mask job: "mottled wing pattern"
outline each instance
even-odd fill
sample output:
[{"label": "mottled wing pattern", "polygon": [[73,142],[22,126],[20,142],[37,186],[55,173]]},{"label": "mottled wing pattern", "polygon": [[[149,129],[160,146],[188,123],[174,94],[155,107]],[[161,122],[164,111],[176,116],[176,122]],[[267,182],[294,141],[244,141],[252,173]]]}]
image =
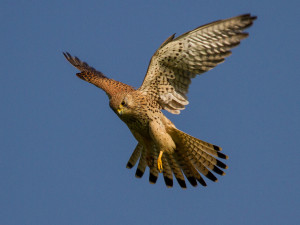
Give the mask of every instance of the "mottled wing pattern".
[{"label": "mottled wing pattern", "polygon": [[239,44],[241,40],[249,35],[242,31],[253,24],[251,23],[257,18],[248,14],[214,22],[197,28],[174,39],[174,35],[170,36],[160,47],[153,56],[150,62],[146,76],[139,90],[157,100],[163,109],[175,114],[179,114],[185,107],[188,103],[186,95],[192,78],[213,68],[220,63],[224,61],[225,58],[231,54],[231,49]]}]

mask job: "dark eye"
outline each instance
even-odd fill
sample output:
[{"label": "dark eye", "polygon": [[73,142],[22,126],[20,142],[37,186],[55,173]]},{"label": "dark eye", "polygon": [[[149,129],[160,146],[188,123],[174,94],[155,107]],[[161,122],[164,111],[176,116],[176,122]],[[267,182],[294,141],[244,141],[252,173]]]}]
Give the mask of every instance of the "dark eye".
[{"label": "dark eye", "polygon": [[122,107],[123,106],[127,105],[126,104],[124,100],[121,102]]}]

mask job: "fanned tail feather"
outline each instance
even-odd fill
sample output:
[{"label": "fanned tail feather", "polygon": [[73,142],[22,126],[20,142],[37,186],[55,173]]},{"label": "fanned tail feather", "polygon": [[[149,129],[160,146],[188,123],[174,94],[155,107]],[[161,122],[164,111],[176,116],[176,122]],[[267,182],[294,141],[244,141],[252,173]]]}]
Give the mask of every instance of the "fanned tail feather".
[{"label": "fanned tail feather", "polygon": [[207,178],[215,182],[219,181],[212,172],[221,175],[226,175],[220,168],[225,169],[229,168],[224,163],[214,157],[218,157],[224,159],[228,159],[228,156],[219,152],[223,149],[215,145],[205,142],[174,128],[172,133],[172,137],[176,145],[176,149],[174,153],[180,159],[184,159],[180,164],[180,168],[184,170],[184,167],[188,167],[190,171],[193,171],[193,176],[198,182],[204,186],[206,186],[205,182],[202,178],[199,173],[203,174]]},{"label": "fanned tail feather", "polygon": [[[175,128],[174,128],[171,134],[176,146],[176,148],[172,154],[164,152],[162,157],[164,181],[167,187],[173,187],[173,173],[178,183],[182,188],[186,188],[184,175],[192,186],[197,186],[197,181],[203,186],[207,186],[207,185],[201,174],[212,181],[217,182],[218,180],[214,173],[221,175],[225,175],[225,172],[221,169],[228,169],[227,165],[216,158],[228,159],[228,156],[219,152],[223,149],[215,145],[203,141],[189,135]],[[150,170],[149,179],[150,183],[156,183],[159,173],[157,166],[157,160],[159,151],[154,144],[148,152],[141,144],[138,143],[127,164],[127,168],[132,168],[139,159],[139,161],[136,172],[136,177],[141,178],[143,175],[147,166],[148,166]]]},{"label": "fanned tail feather", "polygon": [[133,166],[134,168],[134,166],[139,158],[140,158],[141,152],[143,148],[143,147],[139,142],[132,154],[126,166],[126,168],[127,168],[131,169]]}]

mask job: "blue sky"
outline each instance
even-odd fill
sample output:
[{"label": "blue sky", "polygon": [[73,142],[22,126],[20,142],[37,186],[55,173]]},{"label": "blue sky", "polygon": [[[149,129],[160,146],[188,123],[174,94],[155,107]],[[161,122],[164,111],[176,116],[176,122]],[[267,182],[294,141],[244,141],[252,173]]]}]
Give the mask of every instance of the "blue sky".
[{"label": "blue sky", "polygon": [[[300,224],[299,135],[299,90],[300,82],[299,43],[300,1],[257,1],[105,1],[55,1],[2,1],[0,10],[1,26],[0,45],[1,68],[0,85],[1,118],[0,137],[0,224],[10,225],[83,224],[291,224]],[[216,183],[208,182],[208,188],[199,187],[182,190],[176,183],[172,189],[167,189],[161,176],[155,185],[149,184],[147,172],[141,180],[134,177],[135,171],[124,168],[136,142],[128,129],[109,108],[107,96],[99,89],[75,77],[76,70],[63,58],[62,51],[69,51],[110,77],[137,87],[141,84],[150,59],[155,50],[167,37],[175,32],[179,35],[200,25],[249,12],[259,17],[253,27],[248,30],[250,34],[225,62],[207,73],[193,80],[188,97],[191,104],[178,116],[164,112],[180,129],[203,140],[222,146],[225,153],[229,155],[227,174]]]}]

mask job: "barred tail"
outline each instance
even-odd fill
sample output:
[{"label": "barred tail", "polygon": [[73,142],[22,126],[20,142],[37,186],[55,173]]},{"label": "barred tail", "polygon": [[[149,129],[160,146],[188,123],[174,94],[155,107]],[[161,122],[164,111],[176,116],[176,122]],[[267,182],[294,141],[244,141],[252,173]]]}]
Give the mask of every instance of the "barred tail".
[{"label": "barred tail", "polygon": [[172,137],[176,145],[176,148],[174,152],[175,157],[179,165],[183,171],[185,175],[190,182],[192,186],[196,186],[197,184],[196,180],[205,187],[206,184],[200,174],[215,182],[219,180],[216,177],[212,172],[221,175],[225,175],[225,173],[221,170],[229,168],[224,163],[216,158],[228,159],[228,156],[220,152],[222,149],[217,146],[203,141],[189,135],[175,128],[172,133]]},{"label": "barred tail", "polygon": [[[173,153],[164,152],[162,157],[163,169],[163,176],[167,187],[173,187],[173,174],[177,181],[182,188],[186,188],[185,176],[192,186],[197,186],[197,182],[204,186],[207,184],[200,174],[215,182],[219,180],[216,177],[213,173],[220,175],[225,175],[222,169],[226,169],[228,168],[224,163],[216,158],[229,159],[226,155],[220,152],[222,149],[215,145],[203,141],[193,137],[175,128],[171,131],[171,135],[176,145],[176,148]],[[159,151],[154,143],[148,151],[139,143],[132,154],[127,164],[127,168],[131,169],[139,160],[136,172],[136,177],[141,179],[148,165],[150,170],[149,179],[150,183],[156,183],[159,173],[157,167],[157,159]]]}]

